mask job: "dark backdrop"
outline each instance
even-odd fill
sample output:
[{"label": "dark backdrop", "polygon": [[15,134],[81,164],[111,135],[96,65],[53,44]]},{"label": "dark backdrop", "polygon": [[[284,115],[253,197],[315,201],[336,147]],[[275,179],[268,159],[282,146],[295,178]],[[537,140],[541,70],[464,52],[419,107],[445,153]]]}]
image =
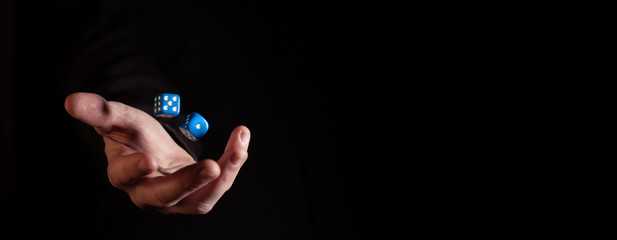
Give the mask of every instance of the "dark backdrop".
[{"label": "dark backdrop", "polygon": [[374,126],[372,120],[384,116],[370,110],[380,94],[377,89],[383,79],[374,78],[374,66],[367,61],[374,53],[376,36],[370,30],[372,24],[370,7],[361,7],[347,2],[247,1],[220,1],[226,3],[209,3],[209,9],[221,35],[214,38],[231,42],[229,51],[238,61],[222,59],[209,76],[213,80],[196,86],[183,86],[179,88],[183,97],[204,94],[204,103],[186,103],[195,111],[206,112],[212,128],[200,143],[205,147],[201,157],[218,158],[233,127],[239,124],[247,125],[252,131],[249,159],[232,187],[209,214],[201,216],[164,215],[135,207],[125,193],[111,187],[96,160],[102,158],[103,150],[82,137],[91,130],[65,113],[63,105],[64,97],[76,86],[66,86],[66,81],[79,53],[78,47],[83,34],[99,16],[101,1],[29,1],[3,2],[3,43],[2,98],[6,107],[2,111],[2,200],[8,208],[9,228],[20,235],[39,237],[126,238],[136,237],[175,238],[186,237],[280,239],[359,239],[365,222],[372,222],[367,213],[374,210],[373,199],[381,198],[379,189],[372,185],[379,170],[371,165],[385,165],[375,159],[373,143],[388,140],[368,137],[376,128],[391,132],[392,126]]}]

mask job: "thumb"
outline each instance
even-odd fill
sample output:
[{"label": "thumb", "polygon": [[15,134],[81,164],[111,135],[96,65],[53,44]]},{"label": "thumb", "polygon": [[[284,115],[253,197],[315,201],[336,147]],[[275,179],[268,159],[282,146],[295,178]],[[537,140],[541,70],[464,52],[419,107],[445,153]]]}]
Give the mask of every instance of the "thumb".
[{"label": "thumb", "polygon": [[65,100],[64,106],[67,112],[73,117],[79,120],[104,132],[109,132],[112,127],[112,120],[113,108],[104,98],[99,95],[93,93],[77,92],[69,95]]}]

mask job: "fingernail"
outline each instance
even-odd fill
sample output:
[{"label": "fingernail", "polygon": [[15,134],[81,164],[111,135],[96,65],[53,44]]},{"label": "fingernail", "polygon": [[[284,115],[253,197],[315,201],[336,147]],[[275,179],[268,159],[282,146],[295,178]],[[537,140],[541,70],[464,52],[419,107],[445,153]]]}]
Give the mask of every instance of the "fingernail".
[{"label": "fingernail", "polygon": [[246,144],[248,143],[249,139],[249,135],[246,131],[242,130],[240,134],[240,139],[241,143]]}]

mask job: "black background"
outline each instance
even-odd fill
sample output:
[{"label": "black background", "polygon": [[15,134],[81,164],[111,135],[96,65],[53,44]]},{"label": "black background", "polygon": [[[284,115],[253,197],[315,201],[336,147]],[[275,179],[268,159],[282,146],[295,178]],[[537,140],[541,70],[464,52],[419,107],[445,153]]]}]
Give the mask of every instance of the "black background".
[{"label": "black background", "polygon": [[392,163],[371,153],[384,152],[377,147],[390,140],[373,136],[375,131],[397,131],[396,121],[388,125],[376,125],[379,119],[388,119],[383,105],[375,107],[386,83],[383,72],[377,74],[378,52],[388,48],[379,41],[383,36],[375,32],[377,22],[375,8],[345,2],[229,1],[210,5],[226,35],[224,39],[240,47],[234,50],[243,63],[223,62],[221,71],[212,74],[219,81],[210,81],[203,86],[182,88],[183,101],[192,95],[205,94],[204,104],[182,102],[196,110],[207,112],[211,129],[201,143],[204,147],[203,157],[216,159],[222,152],[227,137],[235,125],[244,124],[252,131],[249,159],[232,187],[209,214],[201,216],[165,215],[136,208],[125,193],[110,186],[104,173],[94,159],[101,158],[102,149],[96,149],[96,143],[84,142],[82,134],[91,130],[65,113],[63,105],[69,86],[63,86],[75,58],[81,35],[96,18],[102,1],[67,1],[30,1],[2,2],[3,39],[2,90],[5,108],[2,112],[2,204],[8,208],[9,229],[24,237],[131,238],[201,237],[216,239],[358,239],[375,220],[369,217],[376,208],[376,199],[387,198],[376,183],[381,167]]}]

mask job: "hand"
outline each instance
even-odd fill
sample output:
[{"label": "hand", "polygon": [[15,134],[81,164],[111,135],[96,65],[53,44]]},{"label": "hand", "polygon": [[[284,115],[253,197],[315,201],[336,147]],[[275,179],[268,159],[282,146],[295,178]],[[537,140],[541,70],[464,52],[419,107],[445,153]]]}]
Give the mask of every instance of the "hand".
[{"label": "hand", "polygon": [[163,213],[202,214],[208,213],[225,192],[230,188],[238,172],[248,156],[247,150],[250,138],[250,130],[244,126],[237,126],[231,134],[224,152],[218,162],[209,159],[197,162],[183,149],[175,143],[159,122],[145,112],[118,102],[108,101],[94,93],[73,93],[66,98],[65,107],[68,113],[75,118],[91,126],[103,137],[108,164],[107,172],[110,183],[115,187],[128,193],[134,204],[143,209],[155,209]]}]

